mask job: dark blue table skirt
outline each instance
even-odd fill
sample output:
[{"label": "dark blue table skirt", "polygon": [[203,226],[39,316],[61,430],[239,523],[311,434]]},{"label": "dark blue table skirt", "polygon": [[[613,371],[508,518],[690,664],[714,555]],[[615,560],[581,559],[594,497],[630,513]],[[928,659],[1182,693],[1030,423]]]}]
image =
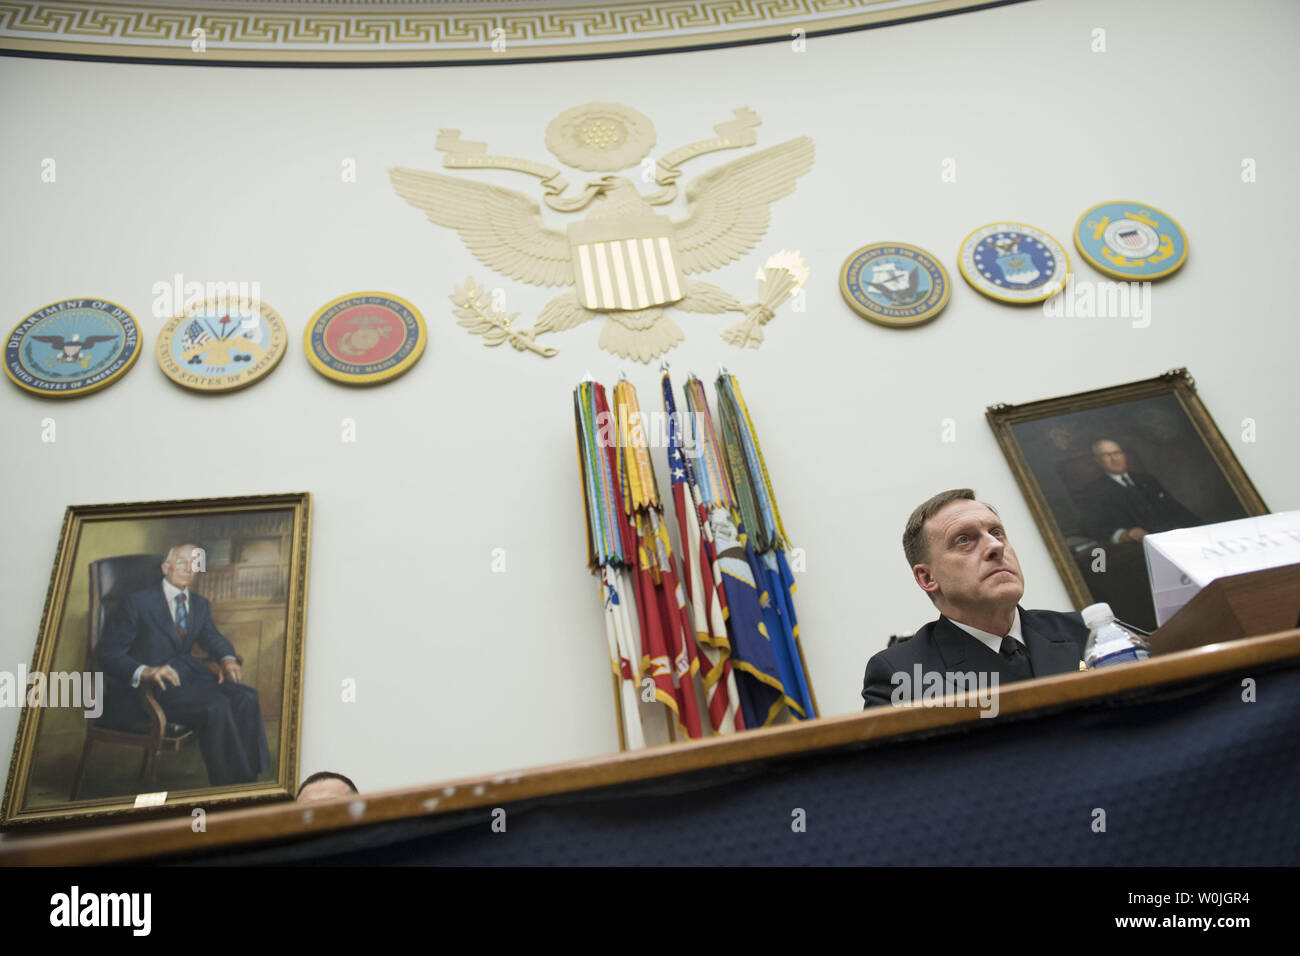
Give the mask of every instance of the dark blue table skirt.
[{"label": "dark blue table skirt", "polygon": [[[981,720],[925,738],[863,744],[504,805],[505,832],[492,831],[493,807],[372,826],[303,841],[158,862],[239,864],[382,865],[819,865],[1117,865],[1168,866],[1293,865],[1300,863],[1300,665],[1292,661],[1272,671],[1243,673],[1021,717]],[[1257,680],[1254,703],[1242,702],[1242,677]],[[799,809],[805,821],[805,832],[794,832]]]}]

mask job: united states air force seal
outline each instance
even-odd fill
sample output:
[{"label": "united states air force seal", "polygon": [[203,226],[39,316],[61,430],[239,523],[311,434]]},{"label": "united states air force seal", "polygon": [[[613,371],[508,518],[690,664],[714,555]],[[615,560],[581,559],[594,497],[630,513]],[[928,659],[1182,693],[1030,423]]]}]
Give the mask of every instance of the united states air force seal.
[{"label": "united states air force seal", "polygon": [[92,298],[77,298],[54,302],[26,316],[11,332],[5,342],[5,370],[10,379],[26,391],[43,396],[70,397],[86,394],[108,386],[126,374],[138,358],[142,345],[138,324],[126,310],[110,301]]},{"label": "united states air force seal", "polygon": [[1044,301],[1059,292],[1065,285],[1069,272],[1068,256],[1063,246],[1046,232],[1021,223],[1001,222],[987,225],[973,231],[960,246],[958,260],[962,275],[976,290],[995,300],[1012,303],[1032,303]]},{"label": "united states air force seal", "polygon": [[359,292],[343,296],[322,307],[310,320],[304,334],[304,347],[308,360],[317,371],[330,379],[348,384],[369,385],[388,381],[404,373],[419,360],[427,343],[427,329],[422,316],[412,304],[396,296],[382,292]]},{"label": "united states air force seal", "polygon": [[287,351],[287,332],[284,322],[277,312],[264,302],[253,301],[234,304],[211,300],[187,306],[183,313],[170,318],[160,331],[156,346],[156,356],[161,369],[171,380],[188,389],[207,392],[224,392],[244,388],[260,380],[275,369]]},{"label": "united states air force seal", "polygon": [[1187,238],[1179,224],[1167,214],[1147,204],[1123,201],[1100,203],[1086,210],[1075,225],[1074,242],[1083,258],[1092,266],[1108,276],[1129,281],[1154,280],[1169,276],[1184,264],[1188,251]]},{"label": "united states air force seal", "polygon": [[858,314],[873,322],[890,327],[910,327],[920,325],[935,318],[947,304],[951,293],[951,285],[947,271],[935,257],[916,247],[899,243],[876,243],[857,250],[848,257],[841,271],[840,290],[846,301]]}]

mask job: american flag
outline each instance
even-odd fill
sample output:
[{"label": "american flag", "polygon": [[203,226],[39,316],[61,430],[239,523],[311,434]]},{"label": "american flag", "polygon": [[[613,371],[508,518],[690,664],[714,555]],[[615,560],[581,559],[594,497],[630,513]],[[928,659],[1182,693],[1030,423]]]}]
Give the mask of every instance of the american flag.
[{"label": "american flag", "polygon": [[1138,230],[1130,230],[1119,233],[1119,237],[1124,244],[1131,248],[1138,248],[1142,246],[1145,240]]},{"label": "american flag", "polygon": [[661,379],[664,405],[669,431],[669,461],[674,501],[682,547],[682,581],[686,588],[687,612],[697,638],[699,654],[703,657],[702,674],[708,713],[715,734],[729,734],[746,728],[730,659],[731,648],[726,625],[726,608],[720,573],[713,551],[713,541],[705,513],[702,521],[701,500],[691,460],[685,453],[681,424],[672,391],[671,381],[665,366]]},{"label": "american flag", "polygon": [[203,345],[211,337],[205,329],[195,319],[187,328],[183,339],[182,346],[183,350],[189,350]]}]

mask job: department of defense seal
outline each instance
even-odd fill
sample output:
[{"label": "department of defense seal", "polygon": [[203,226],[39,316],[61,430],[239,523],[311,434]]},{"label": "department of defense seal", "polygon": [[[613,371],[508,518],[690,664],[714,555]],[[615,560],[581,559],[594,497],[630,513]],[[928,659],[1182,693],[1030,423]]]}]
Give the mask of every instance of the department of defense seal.
[{"label": "department of defense seal", "polygon": [[845,262],[840,277],[840,290],[847,303],[860,315],[875,323],[894,328],[913,327],[934,319],[949,302],[951,284],[947,271],[935,257],[916,247],[899,243],[877,243],[855,250]]},{"label": "department of defense seal", "polygon": [[958,262],[963,277],[978,291],[996,300],[1011,303],[1034,303],[1046,300],[1061,290],[1066,283],[1069,272],[1068,256],[1064,247],[1047,233],[1022,223],[1002,222],[980,227],[966,237],[959,249]]},{"label": "department of defense seal", "polygon": [[86,394],[108,386],[126,374],[134,364],[142,348],[139,327],[129,312],[111,301],[93,298],[77,298],[58,301],[30,313],[11,332],[5,342],[5,370],[9,378],[21,388],[34,394],[55,397],[72,397]]},{"label": "department of defense seal", "polygon": [[421,314],[411,303],[387,293],[371,291],[348,294],[332,301],[315,313],[304,332],[304,348],[310,364],[321,374],[335,381],[356,385],[379,384],[400,376],[419,360],[427,343],[427,329]]},{"label": "department of defense seal", "polygon": [[264,302],[253,302],[241,308],[218,300],[189,305],[183,313],[168,320],[160,331],[156,344],[156,356],[163,373],[174,382],[188,389],[206,392],[226,392],[248,387],[273,372],[287,351],[287,329],[279,314]]},{"label": "department of defense seal", "polygon": [[1096,204],[1081,215],[1074,229],[1074,242],[1083,258],[1102,273],[1123,280],[1156,280],[1170,275],[1184,264],[1188,251],[1187,238],[1179,224],[1165,213],[1147,204],[1123,201]]}]

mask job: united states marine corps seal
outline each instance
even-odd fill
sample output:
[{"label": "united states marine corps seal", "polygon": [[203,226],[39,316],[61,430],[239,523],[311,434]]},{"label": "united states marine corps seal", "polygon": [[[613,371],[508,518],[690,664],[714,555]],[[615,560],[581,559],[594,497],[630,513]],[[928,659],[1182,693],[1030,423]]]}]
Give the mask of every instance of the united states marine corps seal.
[{"label": "united states marine corps seal", "polygon": [[841,271],[840,290],[846,301],[858,314],[877,324],[898,328],[918,326],[934,319],[948,303],[952,287],[947,271],[937,259],[919,248],[899,243],[876,243],[857,250],[848,257]]},{"label": "united states marine corps seal", "polygon": [[1074,242],[1083,258],[1102,273],[1122,280],[1156,280],[1170,275],[1184,264],[1189,249],[1186,235],[1174,219],[1156,208],[1142,203],[1117,201],[1098,204],[1085,211],[1075,225]]},{"label": "united states marine corps seal", "polygon": [[1044,301],[1059,292],[1066,283],[1069,272],[1068,254],[1060,243],[1045,232],[1021,223],[1003,222],[983,226],[969,234],[960,246],[958,260],[962,277],[978,291],[991,298],[1008,303],[1034,303]]},{"label": "united states marine corps seal", "polygon": [[335,381],[356,385],[379,384],[400,376],[419,360],[427,343],[427,329],[422,316],[412,304],[391,294],[380,292],[360,292],[346,295],[330,302],[313,316],[304,333],[304,346],[309,362],[319,373]]},{"label": "united states marine corps seal", "polygon": [[142,348],[138,325],[130,314],[119,305],[103,299],[77,298],[55,302],[29,314],[11,331],[4,344],[5,371],[12,381],[26,391],[43,396],[72,397],[86,394],[108,386],[126,374],[134,364]]},{"label": "united states marine corps seal", "polygon": [[263,301],[247,303],[241,308],[237,304],[212,300],[188,306],[183,313],[168,320],[159,333],[155,350],[159,366],[167,377],[182,387],[202,392],[227,392],[247,387],[267,376],[275,369],[287,351],[287,330],[279,314]]}]

